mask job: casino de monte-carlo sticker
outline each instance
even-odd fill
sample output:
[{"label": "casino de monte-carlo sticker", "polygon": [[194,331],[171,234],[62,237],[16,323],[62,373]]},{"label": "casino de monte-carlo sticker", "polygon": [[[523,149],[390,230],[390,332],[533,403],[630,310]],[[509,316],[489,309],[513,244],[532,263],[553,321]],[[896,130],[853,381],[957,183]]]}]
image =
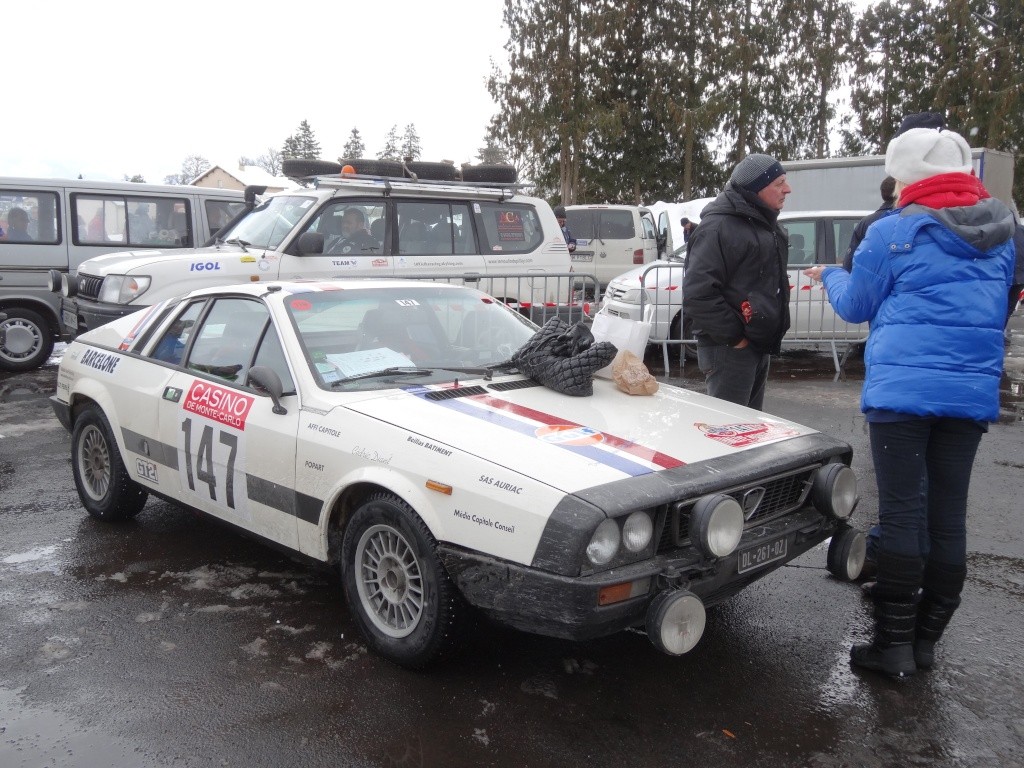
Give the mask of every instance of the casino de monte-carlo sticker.
[{"label": "casino de monte-carlo sticker", "polygon": [[778,439],[799,434],[799,430],[781,425],[756,422],[748,423],[717,425],[712,425],[704,423],[697,423],[693,425],[707,437],[721,443],[734,447],[743,447],[754,444]]}]

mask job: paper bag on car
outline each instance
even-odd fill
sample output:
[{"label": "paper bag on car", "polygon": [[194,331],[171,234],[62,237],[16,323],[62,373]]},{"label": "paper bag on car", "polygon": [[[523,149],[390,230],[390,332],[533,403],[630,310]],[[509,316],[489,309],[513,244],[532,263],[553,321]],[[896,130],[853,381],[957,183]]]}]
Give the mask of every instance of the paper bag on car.
[{"label": "paper bag on car", "polygon": [[630,350],[622,350],[616,356],[611,364],[612,376],[617,388],[631,395],[651,395],[658,391],[659,383],[650,373],[641,359]]}]

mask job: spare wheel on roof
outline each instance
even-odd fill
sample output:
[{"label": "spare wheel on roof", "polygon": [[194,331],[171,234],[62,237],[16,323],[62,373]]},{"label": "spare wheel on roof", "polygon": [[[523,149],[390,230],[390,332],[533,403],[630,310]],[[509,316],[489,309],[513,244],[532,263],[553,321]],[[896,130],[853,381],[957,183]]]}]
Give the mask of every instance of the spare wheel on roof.
[{"label": "spare wheel on roof", "polygon": [[415,174],[418,179],[424,180],[456,181],[459,177],[458,169],[452,163],[419,161],[407,161],[404,166],[410,173]]},{"label": "spare wheel on roof", "polygon": [[301,158],[282,159],[282,173],[289,178],[301,178],[319,175],[336,175],[340,173],[342,166],[335,161]]},{"label": "spare wheel on roof", "polygon": [[516,183],[517,179],[517,171],[513,165],[496,163],[490,164],[484,164],[475,165],[463,165],[462,170],[462,177],[465,182],[484,182],[504,184]]},{"label": "spare wheel on roof", "polygon": [[351,165],[356,174],[401,178],[405,175],[402,163],[398,161],[383,159],[350,158],[341,160],[342,166]]}]

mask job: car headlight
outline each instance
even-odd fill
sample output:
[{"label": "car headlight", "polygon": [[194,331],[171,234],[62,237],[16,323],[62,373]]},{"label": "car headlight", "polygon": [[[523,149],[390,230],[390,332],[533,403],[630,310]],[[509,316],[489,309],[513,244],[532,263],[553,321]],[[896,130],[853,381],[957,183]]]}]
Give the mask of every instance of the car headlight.
[{"label": "car headlight", "polygon": [[[623,303],[628,304],[641,304],[641,296],[644,289],[636,288],[626,290],[618,300]],[[651,301],[650,297],[648,297],[647,301]]]},{"label": "car headlight", "polygon": [[617,523],[612,519],[606,519],[600,523],[591,538],[586,550],[588,559],[595,565],[604,565],[611,561],[617,552],[621,541],[621,534]]},{"label": "car headlight", "polygon": [[818,511],[837,520],[847,520],[852,514],[858,502],[856,475],[850,467],[840,463],[831,463],[823,466],[815,472],[812,482],[812,503]]},{"label": "car headlight", "polygon": [[653,522],[650,516],[645,512],[637,511],[629,515],[623,527],[622,536],[623,545],[629,552],[637,553],[645,549],[649,544],[653,535]]},{"label": "car headlight", "polygon": [[732,497],[724,494],[713,494],[697,500],[690,517],[689,530],[691,542],[699,548],[707,557],[723,557],[733,552],[739,543],[743,533],[744,519],[743,511],[739,503]]},{"label": "car headlight", "polygon": [[104,277],[98,297],[98,301],[117,304],[127,304],[143,294],[150,287],[151,278],[147,276],[115,275]]}]

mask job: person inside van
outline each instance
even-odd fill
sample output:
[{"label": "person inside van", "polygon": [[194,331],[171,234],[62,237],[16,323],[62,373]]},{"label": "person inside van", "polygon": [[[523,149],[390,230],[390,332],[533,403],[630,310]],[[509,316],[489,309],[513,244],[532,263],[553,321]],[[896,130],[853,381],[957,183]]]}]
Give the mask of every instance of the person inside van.
[{"label": "person inside van", "polygon": [[572,234],[567,225],[566,212],[564,206],[557,206],[554,211],[559,226],[561,230],[570,254],[576,250],[577,240]]},{"label": "person inside van", "polygon": [[352,245],[354,250],[375,250],[379,248],[379,242],[375,240],[366,227],[366,220],[364,212],[358,207],[351,206],[345,209],[342,219],[342,235],[345,241]]},{"label": "person inside van", "polygon": [[29,234],[28,229],[30,221],[28,213],[23,209],[19,207],[13,207],[8,212],[6,233],[4,239],[9,242],[33,242],[34,238]]}]

